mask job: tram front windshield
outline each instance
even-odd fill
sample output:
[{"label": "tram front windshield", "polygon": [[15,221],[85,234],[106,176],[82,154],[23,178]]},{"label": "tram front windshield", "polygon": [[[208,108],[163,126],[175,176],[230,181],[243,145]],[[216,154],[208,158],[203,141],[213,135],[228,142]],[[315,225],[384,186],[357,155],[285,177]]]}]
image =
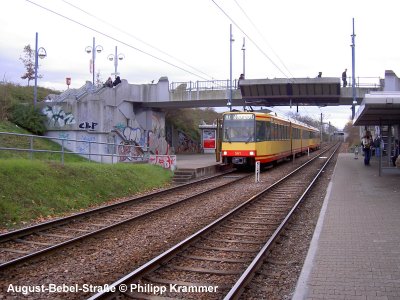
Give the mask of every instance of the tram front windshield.
[{"label": "tram front windshield", "polygon": [[246,143],[254,141],[255,119],[253,114],[228,114],[224,115],[223,128],[223,142],[244,142]]}]

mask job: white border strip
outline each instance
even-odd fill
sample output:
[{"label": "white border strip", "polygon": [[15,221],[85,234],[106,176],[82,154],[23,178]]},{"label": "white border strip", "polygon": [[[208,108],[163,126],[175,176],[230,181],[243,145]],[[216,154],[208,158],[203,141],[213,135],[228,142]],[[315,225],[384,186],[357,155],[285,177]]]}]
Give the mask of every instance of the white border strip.
[{"label": "white border strip", "polygon": [[313,236],[302,270],[300,274],[292,300],[301,300],[306,299],[308,291],[308,287],[307,285],[312,269],[318,246],[318,244],[323,225],[330,196],[332,187],[332,180],[328,186],[326,195],[323,204]]}]

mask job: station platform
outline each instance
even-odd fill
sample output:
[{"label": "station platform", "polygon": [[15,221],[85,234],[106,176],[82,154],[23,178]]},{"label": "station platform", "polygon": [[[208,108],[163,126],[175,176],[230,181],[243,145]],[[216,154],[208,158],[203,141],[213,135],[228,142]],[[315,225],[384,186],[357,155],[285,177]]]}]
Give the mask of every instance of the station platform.
[{"label": "station platform", "polygon": [[221,164],[221,162],[217,162],[216,159],[216,155],[214,154],[178,154],[177,157],[177,169],[193,169],[200,168],[217,165]]},{"label": "station platform", "polygon": [[373,156],[370,166],[364,166],[363,157],[354,160],[354,154],[341,153],[339,157],[322,206],[321,212],[302,271],[294,294],[292,299],[366,299],[400,299],[400,174],[386,174],[379,177],[378,161]]},{"label": "station platform", "polygon": [[176,169],[174,173],[174,177],[173,181],[176,183],[185,183],[191,180],[201,177],[206,176],[210,176],[216,173],[226,170],[229,167],[219,162],[217,162],[215,153],[213,154],[178,154],[176,158]]}]

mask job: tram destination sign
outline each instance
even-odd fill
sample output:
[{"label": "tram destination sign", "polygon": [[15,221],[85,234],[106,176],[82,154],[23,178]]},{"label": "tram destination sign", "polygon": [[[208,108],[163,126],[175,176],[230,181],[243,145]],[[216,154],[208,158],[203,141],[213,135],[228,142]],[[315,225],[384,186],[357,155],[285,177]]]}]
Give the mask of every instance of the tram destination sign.
[{"label": "tram destination sign", "polygon": [[226,114],[224,117],[225,120],[253,120],[255,118],[254,114]]}]

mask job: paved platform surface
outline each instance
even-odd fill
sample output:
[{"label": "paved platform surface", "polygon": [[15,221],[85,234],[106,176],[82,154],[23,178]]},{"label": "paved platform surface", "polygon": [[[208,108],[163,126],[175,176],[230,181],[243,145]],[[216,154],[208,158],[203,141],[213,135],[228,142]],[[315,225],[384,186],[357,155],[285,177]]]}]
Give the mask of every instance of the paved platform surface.
[{"label": "paved platform surface", "polygon": [[400,174],[383,175],[379,178],[378,162],[372,158],[370,166],[364,166],[362,156],[356,160],[353,154],[340,154],[335,169],[321,212],[306,260],[301,273],[293,299],[362,299],[366,300],[379,299],[400,299]]},{"label": "paved platform surface", "polygon": [[195,169],[218,165],[221,163],[216,161],[216,155],[214,154],[178,154],[177,157],[177,169]]}]

